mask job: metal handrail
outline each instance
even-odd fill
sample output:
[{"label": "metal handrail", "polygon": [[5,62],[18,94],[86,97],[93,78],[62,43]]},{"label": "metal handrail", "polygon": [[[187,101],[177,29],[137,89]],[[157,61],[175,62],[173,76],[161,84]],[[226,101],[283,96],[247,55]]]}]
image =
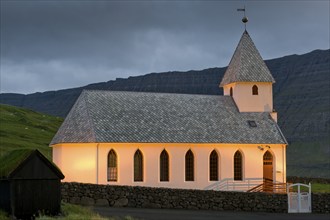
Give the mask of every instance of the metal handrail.
[{"label": "metal handrail", "polygon": [[239,180],[235,180],[232,178],[226,178],[219,181],[218,181],[204,188],[206,190],[210,190],[229,191],[246,191],[258,185],[264,181],[264,179],[262,178],[245,178],[245,179],[241,181]]}]

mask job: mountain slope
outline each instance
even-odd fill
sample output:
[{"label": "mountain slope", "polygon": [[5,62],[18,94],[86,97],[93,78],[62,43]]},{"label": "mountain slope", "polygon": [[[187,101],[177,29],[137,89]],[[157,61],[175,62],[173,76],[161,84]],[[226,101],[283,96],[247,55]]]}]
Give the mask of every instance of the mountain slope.
[{"label": "mountain slope", "polygon": [[[288,173],[291,175],[330,177],[330,81],[330,50],[316,50],[309,53],[301,55],[293,55],[266,61],[267,65],[274,77],[276,81],[273,88],[274,94],[274,108],[278,111],[279,119],[278,123],[290,144],[288,150]],[[93,84],[83,87],[70,89],[25,95],[19,94],[0,94],[0,103],[4,103],[27,108],[53,115],[64,117],[68,112],[83,89],[121,90],[128,91],[166,92],[175,93],[206,94],[222,94],[222,90],[218,86],[226,68],[212,68],[199,71],[155,73],[100,83]]]},{"label": "mountain slope", "polygon": [[39,113],[29,110],[1,104],[0,107],[0,156],[11,150],[26,148],[31,149],[37,149],[50,159],[51,157],[51,149],[48,145],[63,121],[63,119],[58,117],[51,116]]}]

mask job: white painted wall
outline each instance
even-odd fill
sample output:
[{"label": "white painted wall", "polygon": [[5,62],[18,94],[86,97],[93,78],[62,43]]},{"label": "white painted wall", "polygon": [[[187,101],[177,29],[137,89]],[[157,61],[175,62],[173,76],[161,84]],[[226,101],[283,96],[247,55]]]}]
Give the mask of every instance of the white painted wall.
[{"label": "white painted wall", "polygon": [[96,183],[96,162],[97,164],[96,157],[97,153],[96,150],[96,144],[64,144],[53,146],[53,161],[61,170],[65,177],[64,181],[69,182],[77,182],[92,183]]},{"label": "white painted wall", "polygon": [[[233,83],[223,86],[224,91],[224,95],[230,95],[230,88],[233,88],[233,98],[240,112],[272,112],[273,110],[272,83],[260,82],[236,82],[238,83]],[[258,89],[258,95],[252,95],[252,89],[253,85],[257,85]]]},{"label": "white painted wall", "polygon": [[[104,184],[141,186],[198,189],[203,189],[215,182],[209,180],[209,155],[215,148],[218,153],[220,161],[219,179],[233,178],[233,156],[238,149],[243,153],[243,178],[263,178],[263,155],[267,149],[263,144],[264,150],[262,151],[258,149],[259,144],[210,144],[164,143],[145,143],[141,144],[133,143],[74,143],[66,144],[58,144],[53,146],[53,160],[65,175],[64,181],[69,182],[74,181],[78,182]],[[285,182],[286,171],[285,154],[285,145],[268,144],[274,157],[274,178],[276,181]],[[107,155],[112,148],[117,153],[118,173],[118,182],[107,182]],[[166,149],[169,155],[170,163],[170,182],[159,182],[159,167],[160,155],[163,149]],[[140,149],[143,154],[144,160],[144,182],[134,182],[133,172],[134,154],[137,149]],[[190,148],[195,155],[195,181],[185,181],[185,154]]]}]

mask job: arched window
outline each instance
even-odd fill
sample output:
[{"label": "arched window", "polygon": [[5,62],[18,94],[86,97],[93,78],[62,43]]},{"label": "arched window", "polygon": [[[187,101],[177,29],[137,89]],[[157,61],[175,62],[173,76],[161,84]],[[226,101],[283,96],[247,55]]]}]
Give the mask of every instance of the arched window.
[{"label": "arched window", "polygon": [[185,180],[188,181],[194,181],[194,156],[192,151],[190,150],[186,153],[185,158]]},{"label": "arched window", "polygon": [[134,181],[138,182],[139,181],[143,181],[143,156],[140,150],[137,150],[134,155]]},{"label": "arched window", "polygon": [[242,167],[243,163],[242,162],[242,155],[240,151],[236,151],[236,153],[234,155],[234,180],[243,180],[243,176]]},{"label": "arched window", "polygon": [[110,152],[108,154],[108,173],[107,177],[108,181],[117,181],[117,156],[114,150],[110,150]]},{"label": "arched window", "polygon": [[268,151],[266,151],[263,157],[264,163],[264,165],[268,165],[273,161],[273,157],[271,153]]},{"label": "arched window", "polygon": [[165,149],[161,152],[160,157],[160,181],[169,181],[169,156],[166,150]]},{"label": "arched window", "polygon": [[218,181],[218,166],[219,162],[218,155],[216,151],[217,150],[213,150],[210,155],[210,163],[209,167],[210,171],[210,181]]},{"label": "arched window", "polygon": [[231,86],[230,91],[230,96],[233,96],[233,90]]},{"label": "arched window", "polygon": [[255,84],[252,88],[252,94],[254,95],[258,95],[258,88]]}]

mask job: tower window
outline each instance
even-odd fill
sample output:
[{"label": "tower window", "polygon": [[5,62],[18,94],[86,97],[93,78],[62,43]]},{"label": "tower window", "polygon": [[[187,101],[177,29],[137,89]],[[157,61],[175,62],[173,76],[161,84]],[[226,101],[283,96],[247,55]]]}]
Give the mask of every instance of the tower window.
[{"label": "tower window", "polygon": [[252,95],[258,95],[258,88],[255,84],[252,88]]},{"label": "tower window", "polygon": [[233,90],[231,86],[230,91],[230,96],[233,96]]}]

